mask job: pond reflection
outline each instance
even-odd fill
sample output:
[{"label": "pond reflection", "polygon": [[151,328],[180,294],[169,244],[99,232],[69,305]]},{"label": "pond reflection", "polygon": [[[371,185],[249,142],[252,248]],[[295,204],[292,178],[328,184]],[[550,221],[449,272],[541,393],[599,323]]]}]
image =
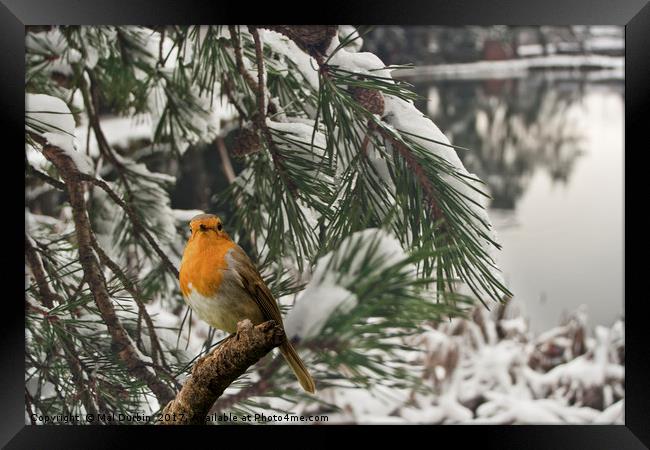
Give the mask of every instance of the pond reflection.
[{"label": "pond reflection", "polygon": [[491,194],[491,215],[503,246],[500,263],[511,289],[515,294],[515,302],[525,309],[533,327],[539,329],[557,324],[562,314],[585,303],[593,324],[609,324],[622,315],[623,127],[623,80],[591,81],[585,76],[563,78],[534,72],[530,77],[510,79],[470,80],[457,81],[437,80],[417,83],[416,89],[424,98],[417,106],[427,113],[454,144],[470,149],[458,152],[467,168],[485,181]]},{"label": "pond reflection", "polygon": [[584,137],[570,116],[571,106],[579,102],[584,94],[584,88],[577,85],[573,89],[560,86],[540,77],[538,78],[450,82],[442,81],[426,87],[427,102],[420,105],[447,135],[454,144],[468,148],[470,152],[460,151],[460,156],[469,171],[477,174],[488,183],[493,198],[491,207],[501,209],[514,209],[518,198],[523,194],[534,169],[546,170],[554,182],[566,184],[578,159],[584,152]]}]

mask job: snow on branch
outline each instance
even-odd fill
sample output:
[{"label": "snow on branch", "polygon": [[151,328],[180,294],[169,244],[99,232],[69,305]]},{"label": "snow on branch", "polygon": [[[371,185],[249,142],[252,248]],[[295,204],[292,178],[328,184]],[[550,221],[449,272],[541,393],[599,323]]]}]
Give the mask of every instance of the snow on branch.
[{"label": "snow on branch", "polygon": [[[391,78],[391,67],[386,67],[376,55],[368,52],[357,52],[351,44],[360,37],[353,33],[341,40],[329,26],[302,26],[264,25],[267,29],[280,33],[293,40],[298,47],[311,56],[317,65],[320,79],[319,92],[320,111],[328,139],[328,150],[338,152],[341,162],[355,170],[345,173],[350,181],[342,184],[340,215],[352,215],[350,209],[356,204],[347,198],[359,198],[359,178],[367,185],[367,201],[379,210],[396,204],[401,228],[415,230],[410,237],[399,237],[408,247],[455,248],[454,252],[440,253],[433,262],[425,261],[422,266],[423,273],[428,276],[436,269],[446,277],[438,277],[438,292],[453,290],[454,275],[460,277],[468,288],[484,303],[484,296],[499,302],[511,295],[495,262],[494,251],[500,248],[485,207],[485,200],[488,196],[478,178],[466,170],[451,143],[432,121],[424,116],[413,104],[414,94],[405,83]],[[425,203],[414,208],[412,200],[413,193],[420,191]],[[376,200],[392,196],[386,205]],[[429,237],[436,235],[435,245]]]}]

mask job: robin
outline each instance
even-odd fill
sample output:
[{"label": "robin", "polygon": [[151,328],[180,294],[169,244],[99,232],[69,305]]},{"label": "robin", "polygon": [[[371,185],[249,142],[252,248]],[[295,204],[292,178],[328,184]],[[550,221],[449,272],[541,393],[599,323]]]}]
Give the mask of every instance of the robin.
[{"label": "robin", "polygon": [[[238,322],[247,318],[255,325],[270,320],[283,327],[281,312],[272,294],[249,257],[226,233],[220,218],[211,214],[202,214],[194,217],[190,222],[191,235],[186,245],[180,267],[180,286],[185,299],[195,313],[203,320],[213,327],[230,333],[236,332]],[[315,393],[315,383],[304,364],[289,341],[285,339],[284,343],[280,346],[280,351],[293,371],[304,390],[311,393]]]}]

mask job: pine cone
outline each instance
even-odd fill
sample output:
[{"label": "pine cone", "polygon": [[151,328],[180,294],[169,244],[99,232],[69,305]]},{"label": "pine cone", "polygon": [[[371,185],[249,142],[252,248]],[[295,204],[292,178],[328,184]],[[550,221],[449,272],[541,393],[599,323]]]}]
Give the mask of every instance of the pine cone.
[{"label": "pine cone", "polygon": [[305,45],[322,48],[328,45],[337,32],[338,27],[335,25],[305,25],[301,26],[292,26],[291,29],[295,34]]},{"label": "pine cone", "polygon": [[242,128],[237,133],[234,145],[231,150],[232,154],[235,156],[242,156],[255,153],[261,150],[261,145],[260,138],[258,133],[249,128]]},{"label": "pine cone", "polygon": [[378,90],[362,88],[357,87],[352,89],[352,95],[354,99],[371,113],[374,114],[383,115],[384,111],[384,102],[383,95]]},{"label": "pine cone", "polygon": [[298,45],[304,49],[315,48],[323,53],[329,46],[333,37],[335,36],[338,30],[338,25],[263,25],[261,26],[279,32],[294,40]]}]

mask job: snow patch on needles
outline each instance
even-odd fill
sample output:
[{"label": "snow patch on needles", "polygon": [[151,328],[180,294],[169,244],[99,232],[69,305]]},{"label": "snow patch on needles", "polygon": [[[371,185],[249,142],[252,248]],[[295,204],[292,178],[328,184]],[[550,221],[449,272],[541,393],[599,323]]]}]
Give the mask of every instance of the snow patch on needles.
[{"label": "snow patch on needles", "polygon": [[[360,269],[364,269],[364,277],[373,275],[402,262],[408,257],[395,237],[380,229],[370,228],[355,233],[343,240],[337,250],[329,253],[319,259],[311,280],[296,302],[285,320],[285,327],[288,337],[298,336],[305,338],[318,335],[332,314],[336,312],[348,313],[358,304],[358,298],[347,289],[352,289],[360,275]],[[415,274],[415,268],[406,266],[404,270]],[[340,268],[339,264],[342,259],[346,260],[345,269]],[[372,269],[368,272],[368,260],[372,258]]]},{"label": "snow patch on needles", "polygon": [[[138,119],[128,117],[120,117],[116,116],[110,117],[105,116],[100,118],[100,122],[102,130],[107,141],[111,147],[116,147],[127,148],[133,142],[140,140],[152,140],[152,128],[151,119],[148,115],[144,115]],[[84,143],[88,142],[88,152],[91,156],[96,157],[100,156],[99,148],[95,134],[90,129],[90,136],[88,136],[88,120],[84,118],[79,126],[74,130],[79,142]]]},{"label": "snow patch on needles", "polygon": [[50,145],[58,147],[66,153],[74,162],[78,170],[84,173],[92,173],[92,162],[82,153],[77,150],[75,135],[75,120],[68,106],[59,98],[43,94],[26,94],[26,128],[43,137]]},{"label": "snow patch on needles", "polygon": [[386,69],[384,64],[379,57],[372,53],[368,52],[351,52],[342,47],[334,53],[335,49],[340,45],[340,41],[337,35],[332,40],[329,48],[326,53],[331,56],[328,63],[360,74],[371,74],[375,76],[390,78],[390,69]]},{"label": "snow patch on needles", "polygon": [[[407,256],[398,240],[384,230],[369,228],[355,233],[343,240],[338,249],[334,252],[328,253],[320,259],[313,273],[312,282],[324,283],[328,282],[348,286],[354,283],[359,275],[359,270],[365,259],[370,256],[371,248],[376,246],[376,250],[372,251],[374,261],[372,273],[363,275],[368,277],[373,273],[377,273],[404,260]],[[355,253],[352,260],[345,272],[336,271],[331,269],[342,255],[348,255]]]},{"label": "snow patch on needles", "polygon": [[309,285],[303,292],[293,308],[292,308],[285,321],[285,327],[286,333],[289,338],[297,337],[306,338],[317,336],[323,328],[332,314],[336,311],[344,313],[348,312],[357,305],[357,300],[355,295],[343,287],[328,283]]},{"label": "snow patch on needles", "polygon": [[[478,229],[483,230],[491,241],[497,242],[497,237],[487,211],[487,197],[479,192],[485,192],[485,188],[478,180],[478,176],[467,171],[449,140],[435,124],[415,107],[412,102],[389,95],[384,95],[385,113],[384,120],[397,130],[399,134],[407,134],[413,141],[453,167],[455,172],[460,178],[445,174],[441,176],[449,186],[460,194],[465,204],[471,212],[470,219]],[[473,231],[474,237],[492,261],[496,261],[496,249],[491,242]],[[506,285],[501,272],[494,264],[490,273],[502,284]]]},{"label": "snow patch on needles", "polygon": [[318,90],[319,86],[318,66],[315,60],[302,50],[289,38],[277,32],[265,29],[259,29],[259,34],[264,44],[270,47],[272,51],[287,58],[294,63],[298,70],[308,82],[313,89]]}]

